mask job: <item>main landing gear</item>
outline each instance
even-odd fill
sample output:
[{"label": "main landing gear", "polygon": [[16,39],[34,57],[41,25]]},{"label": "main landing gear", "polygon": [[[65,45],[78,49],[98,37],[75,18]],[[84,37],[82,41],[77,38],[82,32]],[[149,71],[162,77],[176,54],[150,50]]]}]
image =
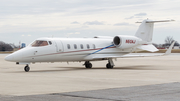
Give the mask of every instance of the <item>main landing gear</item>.
[{"label": "main landing gear", "polygon": [[86,68],[92,68],[92,64],[88,61],[87,60],[84,64]]},{"label": "main landing gear", "polygon": [[29,65],[26,65],[24,68],[25,72],[29,72],[30,68]]},{"label": "main landing gear", "polygon": [[[109,69],[111,69],[115,66],[112,59],[108,59],[108,63],[106,64],[106,68]],[[86,62],[84,64],[86,68],[92,68],[92,64],[88,61],[84,61]]]},{"label": "main landing gear", "polygon": [[112,69],[114,66],[113,60],[112,59],[108,59],[108,63],[106,65],[107,70],[108,69]]}]

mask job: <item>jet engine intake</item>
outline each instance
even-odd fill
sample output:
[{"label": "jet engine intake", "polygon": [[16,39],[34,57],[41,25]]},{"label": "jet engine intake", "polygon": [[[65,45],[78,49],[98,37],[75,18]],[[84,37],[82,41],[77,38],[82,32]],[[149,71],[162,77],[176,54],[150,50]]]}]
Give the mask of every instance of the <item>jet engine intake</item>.
[{"label": "jet engine intake", "polygon": [[118,48],[122,49],[131,48],[138,45],[141,40],[141,39],[138,38],[134,36],[129,36],[121,35],[117,35],[119,36],[115,36],[113,40],[114,45]]}]

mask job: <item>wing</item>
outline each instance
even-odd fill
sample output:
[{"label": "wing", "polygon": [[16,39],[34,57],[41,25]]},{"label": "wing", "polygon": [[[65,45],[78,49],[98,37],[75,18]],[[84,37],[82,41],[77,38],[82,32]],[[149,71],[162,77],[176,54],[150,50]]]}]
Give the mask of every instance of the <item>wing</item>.
[{"label": "wing", "polygon": [[144,57],[157,56],[161,56],[166,54],[163,53],[131,53],[123,55],[109,54],[108,55],[100,54],[96,55],[91,57],[91,59],[95,60],[102,59],[115,58],[126,58],[139,57]]},{"label": "wing", "polygon": [[86,58],[86,59],[90,59],[95,60],[101,59],[116,58],[124,58],[139,57],[144,57],[157,56],[161,56],[170,54],[173,47],[175,43],[175,41],[174,41],[166,52],[167,53],[128,53],[130,54],[125,53],[117,54],[94,54],[87,57]]}]

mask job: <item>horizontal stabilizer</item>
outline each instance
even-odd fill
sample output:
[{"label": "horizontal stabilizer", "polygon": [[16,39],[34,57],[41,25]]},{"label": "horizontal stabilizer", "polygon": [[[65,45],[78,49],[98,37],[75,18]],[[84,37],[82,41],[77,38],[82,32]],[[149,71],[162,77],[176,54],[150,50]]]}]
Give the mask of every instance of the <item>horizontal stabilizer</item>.
[{"label": "horizontal stabilizer", "polygon": [[142,45],[137,47],[138,49],[143,50],[150,51],[151,52],[155,52],[159,50],[153,45],[151,44],[149,45]]},{"label": "horizontal stabilizer", "polygon": [[[176,21],[174,20],[159,20],[155,21],[151,20],[147,20],[144,22],[148,23],[152,23],[163,22],[167,22]],[[138,23],[143,23],[141,22],[135,22]]]}]

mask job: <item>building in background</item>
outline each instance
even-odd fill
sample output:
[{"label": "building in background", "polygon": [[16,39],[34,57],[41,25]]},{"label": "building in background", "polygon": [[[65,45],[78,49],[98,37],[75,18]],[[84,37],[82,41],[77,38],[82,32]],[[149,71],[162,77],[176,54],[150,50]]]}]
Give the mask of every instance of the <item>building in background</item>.
[{"label": "building in background", "polygon": [[27,44],[23,43],[21,44],[21,48],[27,47],[26,46],[26,45]]}]

